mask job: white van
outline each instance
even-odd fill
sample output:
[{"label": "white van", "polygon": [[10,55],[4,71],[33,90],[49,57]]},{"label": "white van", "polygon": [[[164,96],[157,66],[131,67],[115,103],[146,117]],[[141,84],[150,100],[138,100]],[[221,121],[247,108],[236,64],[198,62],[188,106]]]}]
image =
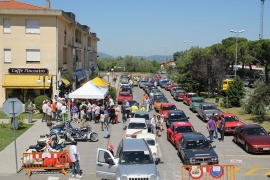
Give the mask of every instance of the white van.
[{"label": "white van", "polygon": [[125,137],[128,138],[136,138],[137,134],[143,133],[147,133],[148,131],[146,122],[144,118],[130,118],[129,123],[126,130],[126,134]]}]

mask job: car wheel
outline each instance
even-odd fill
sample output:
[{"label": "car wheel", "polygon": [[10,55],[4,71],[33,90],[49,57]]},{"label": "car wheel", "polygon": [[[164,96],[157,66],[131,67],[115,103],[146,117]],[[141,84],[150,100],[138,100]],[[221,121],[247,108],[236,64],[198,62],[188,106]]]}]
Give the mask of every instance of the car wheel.
[{"label": "car wheel", "polygon": [[245,150],[248,154],[249,152],[249,148],[247,143],[245,143]]},{"label": "car wheel", "polygon": [[238,144],[238,140],[236,136],[234,136],[234,143],[237,144]]}]

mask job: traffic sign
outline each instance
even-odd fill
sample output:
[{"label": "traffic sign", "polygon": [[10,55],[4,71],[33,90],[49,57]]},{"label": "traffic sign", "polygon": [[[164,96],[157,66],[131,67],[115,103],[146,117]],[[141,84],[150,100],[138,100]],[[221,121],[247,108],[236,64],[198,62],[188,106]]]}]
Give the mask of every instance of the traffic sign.
[{"label": "traffic sign", "polygon": [[[23,108],[23,103],[17,98],[10,98],[6,100],[3,104],[3,111],[7,116],[12,117],[13,117],[13,112],[16,118],[21,112],[22,114]],[[13,110],[13,105],[12,105],[14,102],[14,108]]]},{"label": "traffic sign", "polygon": [[203,176],[203,172],[200,166],[192,166],[189,170],[189,174],[191,178],[195,179],[199,179]]},{"label": "traffic sign", "polygon": [[224,172],[224,171],[223,167],[222,167],[218,165],[213,165],[210,170],[210,175],[215,178],[219,178],[223,176]]}]

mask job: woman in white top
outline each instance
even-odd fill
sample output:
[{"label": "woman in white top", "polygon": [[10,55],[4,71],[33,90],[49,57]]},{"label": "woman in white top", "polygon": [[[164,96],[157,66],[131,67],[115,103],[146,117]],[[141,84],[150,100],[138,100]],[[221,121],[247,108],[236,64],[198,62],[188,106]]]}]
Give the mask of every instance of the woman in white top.
[{"label": "woman in white top", "polygon": [[118,115],[120,111],[120,109],[118,105],[117,104],[114,106],[115,110],[115,116],[116,114],[115,119],[115,123],[118,124]]},{"label": "woman in white top", "polygon": [[159,134],[162,130],[163,126],[163,118],[159,115],[157,115],[157,123],[156,121],[157,127],[157,136],[159,136]]},{"label": "woman in white top", "polygon": [[62,121],[65,125],[66,122],[67,116],[67,109],[66,102],[63,102],[62,104],[61,111],[62,117]]},{"label": "woman in white top", "polygon": [[47,104],[46,113],[46,120],[47,122],[51,122],[52,116],[52,110],[50,100]]}]

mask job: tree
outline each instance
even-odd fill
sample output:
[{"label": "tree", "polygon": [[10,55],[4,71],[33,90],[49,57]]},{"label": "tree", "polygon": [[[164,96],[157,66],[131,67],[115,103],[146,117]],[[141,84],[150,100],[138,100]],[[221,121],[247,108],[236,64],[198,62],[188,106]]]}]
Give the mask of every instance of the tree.
[{"label": "tree", "polygon": [[226,94],[228,97],[228,103],[227,105],[226,98],[225,96],[223,99],[222,107],[241,107],[241,101],[244,97],[245,95],[245,91],[243,81],[237,76],[229,85],[229,87],[226,92]]}]

